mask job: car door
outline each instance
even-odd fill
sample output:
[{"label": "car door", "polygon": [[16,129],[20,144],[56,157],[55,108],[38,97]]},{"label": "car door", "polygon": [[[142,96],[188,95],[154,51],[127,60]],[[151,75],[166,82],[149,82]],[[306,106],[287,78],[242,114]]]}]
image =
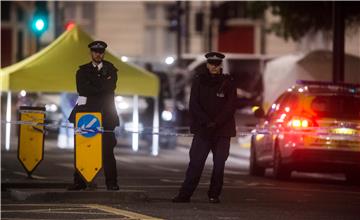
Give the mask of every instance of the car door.
[{"label": "car door", "polygon": [[296,94],[289,92],[285,92],[281,97],[276,104],[275,111],[274,111],[269,118],[269,126],[270,134],[266,140],[267,141],[266,146],[266,153],[269,158],[273,158],[274,154],[275,147],[275,143],[279,136],[280,135],[284,135],[285,128],[286,130],[287,123],[290,118],[297,107],[298,98]]},{"label": "car door", "polygon": [[273,151],[274,141],[276,137],[278,131],[279,123],[280,123],[278,119],[281,118],[281,109],[283,106],[284,100],[287,99],[287,94],[283,94],[273,103],[266,116],[264,124],[262,129],[261,132],[263,136],[260,146],[261,144],[261,151],[259,148],[259,154],[258,154],[262,161],[266,162],[270,162],[272,159],[273,155]]}]

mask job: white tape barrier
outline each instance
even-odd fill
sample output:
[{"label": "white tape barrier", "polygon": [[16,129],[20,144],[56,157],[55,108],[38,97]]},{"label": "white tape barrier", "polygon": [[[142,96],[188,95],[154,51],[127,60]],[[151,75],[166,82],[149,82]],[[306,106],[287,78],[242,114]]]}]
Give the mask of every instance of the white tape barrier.
[{"label": "white tape barrier", "polygon": [[[282,129],[274,129],[271,133],[275,135],[277,134],[281,135],[286,134],[302,135],[325,136],[329,138],[337,138],[341,137],[358,138],[360,137],[360,131],[354,132],[349,133],[343,132],[344,133],[328,132],[334,129],[347,129],[349,128],[329,127],[307,127],[309,128],[298,130],[294,129],[290,130]],[[192,137],[194,135],[189,132],[189,127],[144,127],[140,130],[130,129],[125,129],[122,127],[120,127],[122,132],[133,134],[157,135],[166,136]],[[53,128],[65,128],[74,129],[75,133],[102,132],[100,133],[109,132],[115,132],[112,130],[104,130],[101,126],[96,129],[76,128],[70,123],[61,124],[61,123],[53,124],[55,123],[38,123],[34,121],[11,121],[1,120],[1,124],[6,124],[19,125],[23,124],[28,125],[32,125],[36,131],[37,130],[46,134],[46,131],[34,126],[41,126]],[[236,136],[240,137],[255,134],[269,134],[269,131],[258,131],[262,129],[255,131],[256,127],[244,126],[237,126]],[[158,132],[153,132],[154,128],[160,131]],[[185,130],[188,132],[173,132],[176,131],[180,131]]]}]

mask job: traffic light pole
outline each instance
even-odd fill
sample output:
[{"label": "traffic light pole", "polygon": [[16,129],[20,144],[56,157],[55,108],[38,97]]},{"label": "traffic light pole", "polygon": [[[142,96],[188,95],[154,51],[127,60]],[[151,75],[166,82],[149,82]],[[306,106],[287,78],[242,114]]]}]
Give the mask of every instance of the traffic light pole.
[{"label": "traffic light pole", "polygon": [[213,9],[214,5],[212,1],[210,1],[208,16],[209,21],[208,30],[208,35],[207,33],[208,41],[207,50],[210,51],[212,51],[213,50],[212,45],[213,47],[212,43],[213,37]]},{"label": "traffic light pole", "polygon": [[185,37],[185,50],[184,48],[185,53],[189,53],[190,51],[190,24],[190,3],[189,1],[185,1],[185,12],[184,10],[185,16],[185,23],[184,27]]},{"label": "traffic light pole", "polygon": [[37,36],[35,36],[36,42],[36,51],[37,53],[40,49],[40,36],[35,35]]},{"label": "traffic light pole", "polygon": [[342,4],[342,2],[333,2],[333,35],[334,33],[333,42],[333,63],[332,67],[333,73],[333,82],[336,83],[340,82],[344,82],[344,56],[345,58],[344,46],[345,22],[343,9]]},{"label": "traffic light pole", "polygon": [[177,51],[176,49],[177,57],[177,61],[176,63],[177,67],[180,67],[181,59],[181,31],[182,27],[181,22],[181,1],[177,1],[176,3],[177,7],[177,27],[176,31],[177,35],[176,34],[177,40]]}]

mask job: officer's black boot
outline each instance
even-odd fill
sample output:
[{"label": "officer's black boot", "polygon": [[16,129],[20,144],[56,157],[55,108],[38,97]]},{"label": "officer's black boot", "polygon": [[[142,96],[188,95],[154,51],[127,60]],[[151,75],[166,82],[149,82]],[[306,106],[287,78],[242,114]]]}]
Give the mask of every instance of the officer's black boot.
[{"label": "officer's black boot", "polygon": [[220,199],[217,197],[209,197],[209,203],[220,203]]},{"label": "officer's black boot", "polygon": [[84,189],[86,189],[86,185],[84,184],[77,183],[73,183],[73,184],[68,186],[67,189],[67,190],[72,191],[78,191]]},{"label": "officer's black boot", "polygon": [[115,133],[104,133],[103,136],[103,162],[104,170],[106,185],[107,190],[114,191],[120,190],[119,189],[119,187],[117,183],[117,175],[116,162],[114,154],[114,148],[116,145],[116,138],[114,134]]},{"label": "officer's black boot", "polygon": [[72,191],[78,191],[83,189],[87,189],[85,188],[87,187],[85,182],[77,172],[75,170],[74,175],[74,183],[68,186],[67,189],[67,190]]},{"label": "officer's black boot", "polygon": [[119,186],[116,184],[111,184],[107,185],[107,190],[114,191],[115,191],[119,190]]}]

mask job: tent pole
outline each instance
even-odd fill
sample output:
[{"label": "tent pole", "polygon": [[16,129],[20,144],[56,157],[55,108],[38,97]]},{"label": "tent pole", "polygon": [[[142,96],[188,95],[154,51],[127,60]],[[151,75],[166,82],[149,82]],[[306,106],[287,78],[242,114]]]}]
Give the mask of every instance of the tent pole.
[{"label": "tent pole", "polygon": [[8,152],[10,149],[10,140],[11,124],[9,123],[11,120],[11,102],[12,104],[11,97],[11,92],[9,91],[7,95],[7,100],[6,117],[6,122],[7,120],[6,127],[5,145],[5,148]]},{"label": "tent pole", "polygon": [[139,143],[139,122],[138,99],[138,95],[134,95],[133,98],[133,120],[132,124],[133,129],[132,138],[132,147],[133,151],[138,151]]},{"label": "tent pole", "polygon": [[[154,97],[154,108],[153,125],[153,133],[158,133],[159,131],[159,99],[158,97]],[[159,152],[159,135],[157,134],[153,134],[152,143],[152,155],[157,156]]]}]

